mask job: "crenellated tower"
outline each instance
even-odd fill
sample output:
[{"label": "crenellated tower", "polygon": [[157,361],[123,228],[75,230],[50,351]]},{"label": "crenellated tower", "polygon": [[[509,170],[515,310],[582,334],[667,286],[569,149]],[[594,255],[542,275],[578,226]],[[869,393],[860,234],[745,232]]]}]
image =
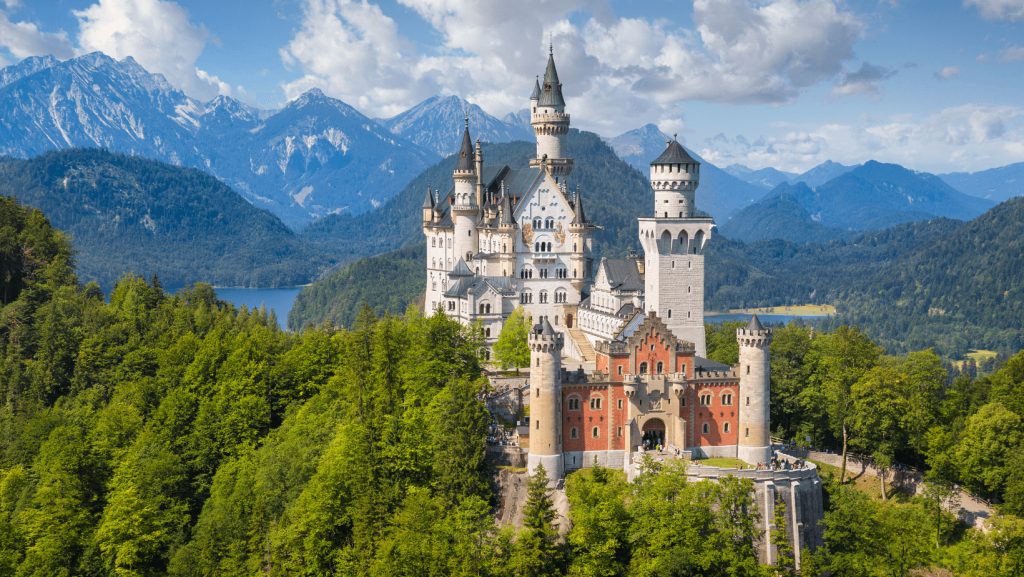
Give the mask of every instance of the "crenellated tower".
[{"label": "crenellated tower", "polygon": [[549,48],[549,57],[542,84],[538,79],[531,97],[531,125],[534,129],[537,141],[537,149],[536,158],[531,160],[531,166],[546,166],[550,172],[556,176],[565,176],[571,173],[574,161],[564,155],[564,142],[570,126],[570,115],[565,112],[565,103],[553,56],[553,48]]},{"label": "crenellated tower", "polygon": [[771,457],[770,422],[770,375],[769,352],[772,335],[771,330],[762,325],[755,314],[746,327],[737,330],[737,339],[739,347],[739,365],[740,391],[738,425],[737,457],[751,464],[768,463]]},{"label": "crenellated tower", "polygon": [[645,309],[656,314],[677,337],[694,343],[697,356],[706,356],[704,320],[704,250],[715,226],[713,219],[709,216],[700,215],[695,209],[695,192],[699,182],[700,166],[674,138],[667,143],[665,151],[651,163],[650,180],[655,196],[654,216],[639,219],[639,234],[644,253]]},{"label": "crenellated tower", "polygon": [[477,226],[480,215],[480,205],[478,201],[480,190],[474,146],[469,131],[468,115],[465,122],[465,128],[456,166],[453,172],[454,187],[453,194],[452,217],[454,228],[454,248],[455,262],[462,258],[469,264],[478,249],[478,231]]},{"label": "crenellated tower", "polygon": [[543,464],[550,480],[555,481],[563,476],[564,466],[561,439],[561,355],[564,343],[564,334],[556,332],[546,317],[531,329],[528,340],[531,351],[531,367],[529,381],[530,409],[530,425],[528,467],[529,473],[533,474],[539,464]]}]

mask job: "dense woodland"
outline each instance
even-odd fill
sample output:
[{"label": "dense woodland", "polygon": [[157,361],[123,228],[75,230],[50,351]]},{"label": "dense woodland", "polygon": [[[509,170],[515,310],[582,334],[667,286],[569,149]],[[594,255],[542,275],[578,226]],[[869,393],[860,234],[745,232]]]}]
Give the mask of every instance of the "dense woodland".
[{"label": "dense woodland", "polygon": [[[792,567],[764,568],[755,563],[752,540],[758,526],[748,487],[739,481],[688,483],[679,466],[649,464],[637,483],[626,484],[620,472],[593,468],[567,478],[571,530],[559,538],[550,496],[539,476],[531,480],[522,529],[496,527],[492,517],[497,498],[484,450],[490,419],[482,401],[487,385],[480,372],[479,335],[440,315],[377,318],[367,309],[349,328],[283,333],[268,315],[218,302],[210,286],[199,285],[172,295],[137,277],[124,278],[105,301],[96,284],[78,284],[67,238],[51,228],[42,214],[5,199],[0,202],[0,264],[3,268],[0,323],[0,575],[32,576],[283,575],[640,575],[792,575]],[[828,485],[825,549],[805,557],[804,574],[904,576],[919,567],[949,567],[959,575],[1019,576],[1024,567],[1022,451],[1024,353],[990,376],[949,380],[936,355],[927,351],[890,358],[855,328],[816,334],[797,326],[776,330],[773,352],[774,419],[782,435],[810,434],[816,443],[835,444],[846,429],[851,447],[924,464],[937,483],[956,480],[1000,502],[1003,510],[987,535],[959,528],[927,499],[876,501],[833,479]],[[710,333],[713,355],[732,361],[728,335],[732,326]],[[781,543],[782,518],[770,520]]]}]

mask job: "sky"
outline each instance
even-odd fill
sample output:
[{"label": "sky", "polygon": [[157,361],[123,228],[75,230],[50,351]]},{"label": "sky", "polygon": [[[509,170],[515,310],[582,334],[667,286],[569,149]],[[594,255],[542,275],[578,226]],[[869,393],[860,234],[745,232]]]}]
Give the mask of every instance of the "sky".
[{"label": "sky", "polygon": [[129,56],[195,98],[206,100],[223,93],[262,108],[277,108],[314,86],[374,117],[390,117],[435,94],[457,94],[499,117],[525,107],[535,76],[543,72],[549,45],[553,48],[573,126],[610,137],[652,122],[716,165],[741,164],[800,172],[828,159],[850,165],[873,159],[930,172],[974,171],[1024,161],[1024,0],[443,0],[0,0],[0,66],[49,53],[62,59],[98,50],[120,59]]}]

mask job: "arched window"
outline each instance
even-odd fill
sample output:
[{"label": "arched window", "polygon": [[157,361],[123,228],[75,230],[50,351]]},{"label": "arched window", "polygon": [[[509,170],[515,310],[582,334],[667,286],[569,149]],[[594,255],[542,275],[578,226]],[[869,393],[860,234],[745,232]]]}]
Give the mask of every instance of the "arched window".
[{"label": "arched window", "polygon": [[730,425],[729,422],[725,422],[723,425],[723,432],[725,433],[729,433],[730,429]]},{"label": "arched window", "polygon": [[709,393],[702,393],[700,396],[700,404],[704,406],[710,406],[712,403],[712,395]]},{"label": "arched window", "polygon": [[542,290],[539,294],[539,302],[543,304],[548,302],[548,293],[546,290]]},{"label": "arched window", "polygon": [[645,374],[647,373],[647,369],[648,367],[647,362],[641,362],[639,366],[639,373],[641,374]]},{"label": "arched window", "polygon": [[595,426],[592,430],[592,437],[595,438],[599,438],[599,427]]},{"label": "arched window", "polygon": [[580,396],[572,395],[568,397],[567,403],[568,405],[568,410],[572,411],[576,411],[580,410]]},{"label": "arched window", "polygon": [[664,369],[664,365],[663,362],[659,361],[656,365],[656,373],[658,374],[662,374]]},{"label": "arched window", "polygon": [[702,428],[702,433],[705,434],[709,434],[710,430],[710,427],[708,423],[703,423]]},{"label": "arched window", "polygon": [[578,438],[578,432],[576,427],[572,427],[570,430],[570,439],[574,439]]},{"label": "arched window", "polygon": [[602,406],[602,397],[599,396],[590,398],[590,408],[593,410],[600,410]]},{"label": "arched window", "polygon": [[721,404],[727,406],[732,405],[732,394],[730,393],[723,393],[721,396]]},{"label": "arched window", "polygon": [[541,228],[541,219],[536,217],[533,221],[533,226],[536,230],[537,229]]}]

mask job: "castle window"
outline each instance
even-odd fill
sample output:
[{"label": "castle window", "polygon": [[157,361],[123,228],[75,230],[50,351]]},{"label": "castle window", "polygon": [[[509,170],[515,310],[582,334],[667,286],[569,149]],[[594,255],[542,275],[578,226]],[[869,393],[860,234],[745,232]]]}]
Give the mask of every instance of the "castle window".
[{"label": "castle window", "polygon": [[599,427],[594,426],[592,430],[592,437],[595,438],[599,438]]},{"label": "castle window", "polygon": [[710,430],[709,424],[707,423],[703,423],[702,428],[702,433],[705,434],[709,434]]},{"label": "castle window", "polygon": [[485,338],[490,338],[491,336],[491,329],[490,327],[486,327],[484,330],[484,331]]},{"label": "castle window", "polygon": [[622,399],[618,399],[617,402],[617,409],[621,410],[623,407],[623,401]]},{"label": "castle window", "polygon": [[746,401],[745,401],[747,406],[751,405],[750,404],[750,396],[746,397]]},{"label": "castle window", "polygon": [[723,432],[725,433],[729,433],[730,429],[730,424],[727,422],[726,421],[723,425]]},{"label": "castle window", "polygon": [[578,436],[578,432],[576,427],[572,427],[570,430],[570,438],[575,440]]},{"label": "castle window", "polygon": [[431,237],[431,245],[432,247],[436,247],[436,238]]},{"label": "castle window", "polygon": [[659,361],[656,365],[656,373],[658,374],[662,374],[664,369],[664,366],[663,362]]},{"label": "castle window", "polygon": [[620,365],[616,368],[618,368],[618,375],[622,375],[623,373],[623,367],[624,366]]},{"label": "castle window", "polygon": [[540,426],[540,423],[538,419],[536,422],[535,420],[535,429],[539,430]]},{"label": "castle window", "polygon": [[668,309],[667,312],[667,318],[671,318],[672,314],[671,309]]},{"label": "castle window", "polygon": [[[548,294],[546,290],[542,290],[539,294],[539,302],[543,304],[548,302]],[[542,273],[542,277],[544,276]]]},{"label": "castle window", "polygon": [[750,366],[749,363],[746,367],[746,374],[750,375]]},{"label": "castle window", "polygon": [[746,428],[745,431],[745,437],[749,437],[749,428]]},{"label": "castle window", "polygon": [[622,427],[618,427],[617,430],[617,435],[618,437],[622,437],[623,435],[623,429]]},{"label": "castle window", "polygon": [[726,393],[721,395],[721,404],[727,406],[732,405],[732,394],[730,393]]},{"label": "castle window", "polygon": [[448,310],[450,311],[454,311],[455,309],[455,303],[453,300],[449,300],[448,303]]},{"label": "castle window", "polygon": [[594,397],[590,399],[590,408],[593,410],[600,410],[602,403],[602,397]]},{"label": "castle window", "polygon": [[542,228],[541,227],[541,219],[536,217],[533,221],[533,228],[538,229]]},{"label": "castle window", "polygon": [[641,362],[639,366],[639,373],[642,374],[646,374],[647,372],[647,363],[645,362]]},{"label": "castle window", "polygon": [[576,411],[580,410],[580,397],[573,395],[568,398],[568,410],[572,411]]},{"label": "castle window", "polygon": [[700,404],[704,406],[710,406],[712,403],[712,395],[709,393],[702,393],[700,396]]},{"label": "castle window", "polygon": [[687,406],[686,405],[686,398],[685,396],[681,396],[680,399],[680,405],[683,407]]}]

